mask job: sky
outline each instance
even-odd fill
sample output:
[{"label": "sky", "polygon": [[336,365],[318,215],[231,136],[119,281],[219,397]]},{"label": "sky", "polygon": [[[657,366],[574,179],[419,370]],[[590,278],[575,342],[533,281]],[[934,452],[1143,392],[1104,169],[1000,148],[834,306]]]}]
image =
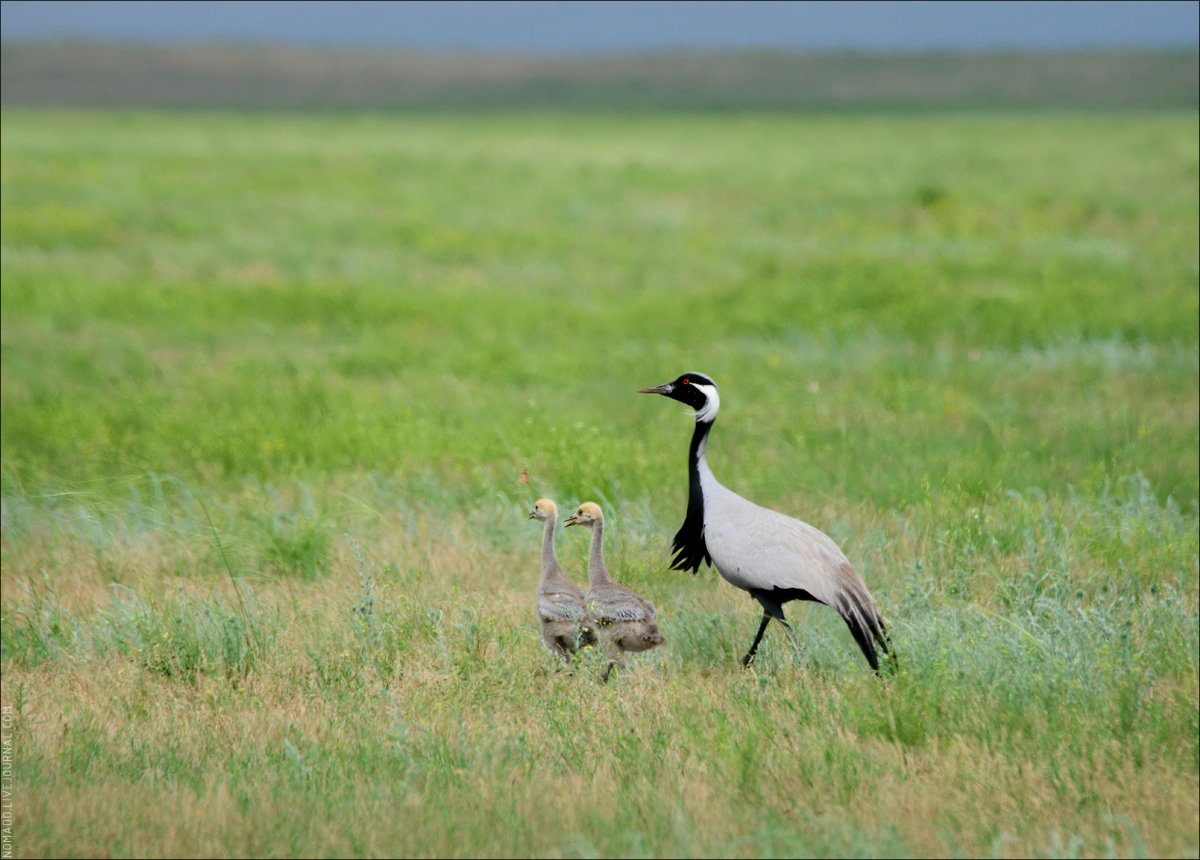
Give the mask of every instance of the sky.
[{"label": "sky", "polygon": [[85,39],[154,42],[223,40],[448,51],[514,51],[553,54],[597,53],[664,49],[951,50],[1117,47],[1197,47],[1200,28],[1200,4],[1194,0],[1114,2],[769,2],[758,0],[692,2],[553,0],[430,2],[261,2],[257,0],[185,0],[173,3],[137,0],[4,0],[0,5],[0,35],[4,40]]}]

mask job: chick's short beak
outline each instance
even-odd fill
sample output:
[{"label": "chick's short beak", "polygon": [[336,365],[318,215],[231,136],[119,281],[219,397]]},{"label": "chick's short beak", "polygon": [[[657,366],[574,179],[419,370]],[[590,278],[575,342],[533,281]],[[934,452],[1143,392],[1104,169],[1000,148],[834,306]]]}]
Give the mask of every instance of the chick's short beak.
[{"label": "chick's short beak", "polygon": [[656,386],[641,388],[638,393],[657,394],[667,395],[670,394],[674,387],[673,383],[666,383]]},{"label": "chick's short beak", "polygon": [[564,521],[564,527],[568,527],[573,526],[578,524],[578,520],[576,519],[575,515],[572,515]]},{"label": "chick's short beak", "polygon": [[537,513],[536,509],[528,514],[528,518],[536,518]]}]

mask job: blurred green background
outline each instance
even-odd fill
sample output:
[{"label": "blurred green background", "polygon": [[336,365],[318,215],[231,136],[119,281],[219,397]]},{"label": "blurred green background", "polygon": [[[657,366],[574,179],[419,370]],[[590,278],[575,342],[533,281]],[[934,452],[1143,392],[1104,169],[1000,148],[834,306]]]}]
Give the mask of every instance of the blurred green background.
[{"label": "blurred green background", "polygon": [[714,375],[725,403],[712,453],[727,481],[753,495],[859,499],[885,506],[917,503],[933,484],[978,495],[1034,487],[1057,493],[1078,482],[1144,473],[1158,492],[1189,504],[1196,494],[1196,132],[1193,115],[712,116],[335,116],[42,112],[7,111],[3,132],[4,492],[59,491],[153,472],[202,483],[328,476],[349,470],[427,479],[441,491],[509,484],[522,467],[559,492],[661,500],[678,495],[688,421],[633,392],[694,368]]}]

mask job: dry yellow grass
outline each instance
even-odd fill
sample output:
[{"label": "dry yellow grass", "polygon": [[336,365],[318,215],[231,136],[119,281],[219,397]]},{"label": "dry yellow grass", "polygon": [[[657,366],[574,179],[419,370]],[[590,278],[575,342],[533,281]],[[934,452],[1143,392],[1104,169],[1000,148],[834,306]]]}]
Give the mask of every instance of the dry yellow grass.
[{"label": "dry yellow grass", "polygon": [[[258,624],[271,626],[271,644],[244,678],[203,670],[190,683],[150,669],[135,649],[124,654],[89,643],[116,636],[114,603],[127,588],[168,608],[172,598],[237,601],[229,576],[167,577],[161,568],[195,556],[200,542],[166,535],[109,545],[102,561],[84,546],[30,535],[4,553],[5,624],[18,624],[34,590],[53,593],[72,619],[77,638],[53,660],[6,660],[2,697],[20,705],[15,735],[22,769],[22,855],[398,854],[424,856],[621,853],[760,856],[802,850],[833,854],[863,846],[924,856],[1070,853],[1085,856],[1187,853],[1198,816],[1194,769],[1156,738],[1139,733],[1081,746],[1070,741],[1071,726],[1096,736],[1087,716],[1034,709],[1016,737],[982,729],[989,715],[950,714],[951,709],[994,706],[985,687],[924,703],[933,710],[910,712],[902,703],[925,678],[883,684],[858,668],[850,651],[827,664],[838,643],[818,642],[818,665],[791,656],[779,641],[758,672],[740,672],[733,656],[746,634],[747,607],[730,588],[656,571],[639,541],[625,550],[670,624],[709,617],[720,619],[715,660],[670,650],[605,687],[595,682],[599,661],[585,658],[574,676],[558,671],[540,645],[531,609],[537,535],[503,552],[473,537],[470,520],[406,522],[388,513],[366,535],[334,542],[330,578],[309,582],[251,575],[238,582]],[[351,608],[363,600],[358,554],[373,571],[374,624],[403,626],[410,636],[394,646],[365,634]],[[1159,678],[1151,697],[1168,709],[1196,706],[1195,678]],[[909,743],[868,716],[892,709],[886,720],[928,719]],[[829,635],[817,609],[796,616]],[[566,543],[563,560],[576,567],[579,547]],[[858,511],[854,527],[865,528],[869,511]],[[383,562],[409,560],[384,573]]]}]

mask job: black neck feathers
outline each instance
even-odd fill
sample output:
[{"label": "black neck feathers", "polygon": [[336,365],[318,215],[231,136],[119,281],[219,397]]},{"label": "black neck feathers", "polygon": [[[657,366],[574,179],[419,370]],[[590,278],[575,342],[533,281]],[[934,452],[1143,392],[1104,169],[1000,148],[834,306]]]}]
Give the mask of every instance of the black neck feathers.
[{"label": "black neck feathers", "polygon": [[711,422],[697,422],[691,442],[688,456],[689,482],[689,496],[685,520],[673,538],[672,550],[675,554],[670,569],[697,572],[702,562],[712,564],[704,538],[704,503],[698,464],[700,448],[712,426]]}]

